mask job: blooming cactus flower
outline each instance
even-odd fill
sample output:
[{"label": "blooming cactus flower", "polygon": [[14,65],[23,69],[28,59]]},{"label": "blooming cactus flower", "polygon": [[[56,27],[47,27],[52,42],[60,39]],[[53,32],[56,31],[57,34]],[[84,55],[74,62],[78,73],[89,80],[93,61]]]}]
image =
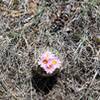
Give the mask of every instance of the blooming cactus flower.
[{"label": "blooming cactus flower", "polygon": [[61,61],[57,58],[59,57],[57,57],[49,51],[45,51],[47,52],[43,53],[38,63],[39,63],[40,67],[44,69],[45,70],[47,74],[52,74],[58,67],[59,69],[61,65]]}]

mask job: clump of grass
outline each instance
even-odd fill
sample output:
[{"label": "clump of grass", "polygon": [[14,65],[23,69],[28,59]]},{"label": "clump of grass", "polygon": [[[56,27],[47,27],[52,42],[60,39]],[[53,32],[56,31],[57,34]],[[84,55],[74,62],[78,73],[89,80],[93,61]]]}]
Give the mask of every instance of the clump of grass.
[{"label": "clump of grass", "polygon": [[[0,99],[5,100],[7,99],[12,100],[26,100],[30,99],[31,100],[43,99],[49,100],[53,99],[57,100],[59,99],[64,100],[68,97],[68,100],[73,100],[71,99],[78,100],[82,99],[84,100],[91,99],[95,100],[100,98],[99,87],[99,67],[100,63],[99,58],[100,52],[99,36],[97,35],[100,31],[100,25],[99,16],[100,18],[99,9],[99,1],[94,2],[94,0],[90,1],[91,0],[86,1],[74,0],[48,0],[50,1],[45,0],[41,0],[36,2],[37,9],[34,14],[30,12],[28,8],[28,4],[21,0],[17,0],[18,3],[12,1],[14,0],[9,0],[10,2],[5,0],[0,1]],[[46,50],[46,48],[53,48],[55,52],[57,51],[58,56],[63,60],[61,73],[56,78],[51,76],[49,80],[47,77],[40,76],[40,74],[36,73],[37,64],[39,55],[43,50]],[[43,84],[45,79],[47,83]],[[53,84],[48,84],[51,82]],[[17,9],[17,16],[16,14]]]}]

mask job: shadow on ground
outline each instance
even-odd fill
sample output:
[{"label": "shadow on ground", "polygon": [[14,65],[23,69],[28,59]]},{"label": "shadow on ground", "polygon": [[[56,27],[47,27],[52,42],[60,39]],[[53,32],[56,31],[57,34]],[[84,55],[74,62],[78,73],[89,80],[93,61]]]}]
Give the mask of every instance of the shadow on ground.
[{"label": "shadow on ground", "polygon": [[39,74],[36,72],[32,72],[32,77],[31,82],[32,80],[32,86],[35,88],[37,93],[40,92],[46,94],[47,94],[51,91],[49,90],[52,90],[53,86],[57,83],[57,79],[58,75],[56,74],[52,76],[43,76]]}]

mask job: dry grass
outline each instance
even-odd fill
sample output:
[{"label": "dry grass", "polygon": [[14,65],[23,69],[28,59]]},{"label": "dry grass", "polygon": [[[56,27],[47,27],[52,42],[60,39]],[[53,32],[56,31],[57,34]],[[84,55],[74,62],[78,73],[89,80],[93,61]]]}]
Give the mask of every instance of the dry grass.
[{"label": "dry grass", "polygon": [[[100,100],[100,1],[98,0],[0,0],[0,100]],[[41,84],[42,88],[44,87],[43,83],[45,79],[37,76],[33,78],[32,68],[36,68],[39,55],[42,51],[48,48],[58,51],[63,63],[61,72],[59,76],[57,77],[57,81],[52,83],[53,80],[47,82],[52,85],[52,89],[48,93],[44,94],[41,90],[37,93],[37,88],[42,89],[38,87],[38,83],[34,88],[33,80],[37,78],[42,80]],[[48,85],[48,83],[45,84]]]}]

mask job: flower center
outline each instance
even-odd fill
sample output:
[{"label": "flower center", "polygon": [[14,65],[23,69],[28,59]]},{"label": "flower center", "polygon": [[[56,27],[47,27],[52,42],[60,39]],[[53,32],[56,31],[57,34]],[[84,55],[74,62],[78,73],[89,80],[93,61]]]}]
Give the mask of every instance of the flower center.
[{"label": "flower center", "polygon": [[53,64],[55,65],[56,63],[57,65],[57,61],[55,60],[53,60],[52,63]]},{"label": "flower center", "polygon": [[47,67],[49,70],[52,66],[53,65],[48,65]]},{"label": "flower center", "polygon": [[49,63],[48,62],[48,60],[44,59],[43,62],[45,64]]}]

